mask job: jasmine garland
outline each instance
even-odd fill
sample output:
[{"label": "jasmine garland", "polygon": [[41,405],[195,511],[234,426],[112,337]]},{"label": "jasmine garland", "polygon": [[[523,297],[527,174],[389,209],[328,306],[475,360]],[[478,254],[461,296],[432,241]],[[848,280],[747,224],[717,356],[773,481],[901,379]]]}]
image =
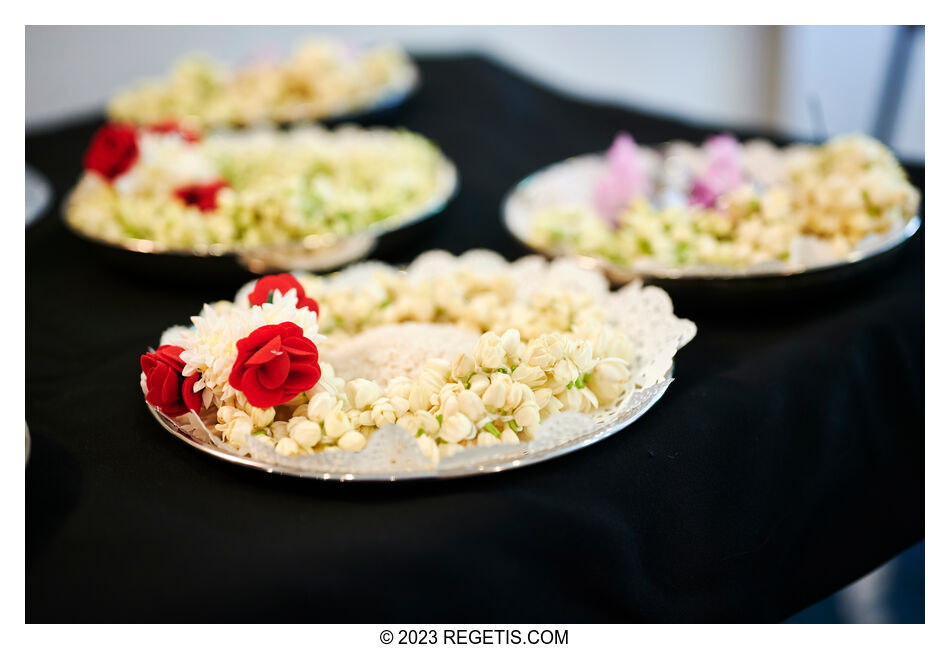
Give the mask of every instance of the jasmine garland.
[{"label": "jasmine garland", "polygon": [[[206,305],[191,327],[173,327],[162,336],[162,349],[180,349],[180,381],[169,388],[171,406],[180,414],[183,403],[200,403],[198,414],[215,416],[214,433],[237,450],[247,445],[250,435],[286,457],[363,449],[375,431],[393,423],[414,435],[422,453],[434,462],[470,447],[531,441],[544,420],[563,410],[572,410],[595,415],[643,385],[644,344],[607,318],[607,313],[592,295],[569,288],[548,288],[521,295],[513,272],[479,272],[460,265],[437,277],[420,278],[380,265],[353,284],[308,275],[265,277],[244,287],[233,301]],[[361,341],[368,341],[367,356],[383,366],[397,356],[410,371],[382,380],[378,367],[344,364],[349,375],[342,376],[329,358],[345,349],[347,355],[357,353]],[[451,331],[460,332],[447,346],[455,351],[436,357],[424,357],[433,347],[421,341]],[[182,399],[177,390],[186,384],[201,398]],[[171,385],[170,370],[163,366],[162,385]],[[149,395],[149,403],[163,411],[164,403]],[[686,322],[686,340],[695,328]]]}]

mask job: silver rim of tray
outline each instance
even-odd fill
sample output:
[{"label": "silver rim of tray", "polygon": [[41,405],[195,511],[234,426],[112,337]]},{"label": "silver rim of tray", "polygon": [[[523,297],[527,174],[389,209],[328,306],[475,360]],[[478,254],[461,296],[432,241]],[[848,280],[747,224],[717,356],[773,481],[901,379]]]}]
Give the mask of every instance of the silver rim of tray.
[{"label": "silver rim of tray", "polygon": [[270,473],[324,481],[357,482],[391,482],[413,480],[454,478],[490,474],[542,462],[580,449],[602,440],[618,432],[636,421],[661,399],[668,388],[673,376],[673,366],[665,374],[665,382],[649,400],[622,418],[600,425],[594,430],[580,437],[565,442],[553,448],[532,452],[526,450],[516,459],[506,458],[497,461],[489,460],[475,467],[465,466],[440,470],[437,466],[432,469],[410,472],[353,474],[349,473],[330,473],[310,471],[272,464],[246,456],[231,453],[208,442],[196,438],[186,432],[172,419],[146,403],[149,410],[155,418],[167,431],[190,446],[224,461]]}]

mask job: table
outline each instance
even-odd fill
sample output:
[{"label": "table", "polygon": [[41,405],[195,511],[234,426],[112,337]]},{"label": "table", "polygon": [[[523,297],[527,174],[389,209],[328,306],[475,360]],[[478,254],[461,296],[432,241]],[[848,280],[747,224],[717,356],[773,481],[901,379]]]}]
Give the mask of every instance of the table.
[{"label": "table", "polygon": [[[575,454],[501,474],[447,481],[384,484],[326,483],[269,475],[227,464],[193,450],[161,429],[145,408],[138,382],[138,358],[166,328],[198,312],[201,302],[230,297],[238,284],[134,277],[100,259],[60,224],[58,204],[80,174],[80,156],[101,117],[96,115],[26,137],[26,161],[51,179],[57,199],[43,219],[26,231],[26,416],[34,443],[26,474],[26,621],[367,621],[390,622],[778,621],[837,590],[923,537],[923,232],[919,233],[884,274],[845,289],[830,299],[757,307],[754,301],[711,308],[677,304],[677,312],[697,321],[699,334],[677,357],[676,378],[662,401],[629,429]],[[620,128],[648,144],[675,138],[698,140],[718,129],[559,96],[483,58],[467,57],[421,59],[424,84],[416,97],[383,121],[415,129],[437,141],[461,169],[461,192],[426,236],[384,256],[386,262],[406,262],[428,248],[492,248],[513,259],[523,253],[499,223],[499,200],[515,181],[549,162],[605,147]],[[912,181],[923,190],[923,167],[909,166]]]}]

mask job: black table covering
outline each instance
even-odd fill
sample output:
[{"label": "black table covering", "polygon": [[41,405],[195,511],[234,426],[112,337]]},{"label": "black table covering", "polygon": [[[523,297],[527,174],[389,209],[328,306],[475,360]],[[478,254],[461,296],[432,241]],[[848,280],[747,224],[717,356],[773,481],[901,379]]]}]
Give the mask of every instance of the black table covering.
[{"label": "black table covering", "polygon": [[[236,467],[193,450],[161,429],[145,408],[138,381],[139,357],[169,325],[184,323],[207,301],[230,297],[240,284],[193,275],[177,281],[130,273],[102,259],[61,225],[58,204],[80,174],[80,156],[100,116],[26,137],[26,160],[51,179],[57,199],[44,218],[26,231],[26,416],[34,443],[26,474],[26,608],[28,621],[484,621],[779,621],[851,582],[923,537],[923,232],[919,233],[884,271],[819,299],[762,305],[754,298],[707,304],[677,303],[677,312],[698,322],[699,334],[677,357],[676,379],[659,404],[627,430],[579,452],[519,470],[465,479],[393,484],[326,483],[276,476]],[[461,170],[461,192],[428,233],[385,253],[384,261],[405,263],[426,249],[492,248],[513,259],[524,252],[499,223],[499,201],[514,182],[537,168],[574,154],[603,149],[621,128],[648,144],[679,137],[696,141],[716,131],[651,115],[563,98],[480,57],[422,59],[424,86],[410,102],[381,121],[417,130],[438,142]],[[913,182],[923,189],[923,167],[908,166]]]}]

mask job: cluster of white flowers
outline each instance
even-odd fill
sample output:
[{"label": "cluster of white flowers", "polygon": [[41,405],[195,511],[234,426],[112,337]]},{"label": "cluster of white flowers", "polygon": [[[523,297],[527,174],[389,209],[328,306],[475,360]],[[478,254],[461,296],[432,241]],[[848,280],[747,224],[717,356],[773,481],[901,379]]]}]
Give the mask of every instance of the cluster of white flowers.
[{"label": "cluster of white flowers", "polygon": [[394,46],[377,47],[358,52],[338,42],[326,40],[309,42],[300,48],[286,61],[262,61],[233,70],[204,56],[194,56],[181,60],[166,79],[144,82],[133,88],[118,93],[109,103],[108,112],[112,120],[146,124],[187,117],[203,127],[240,126],[263,122],[282,122],[319,119],[368,107],[387,95],[408,89],[415,78],[414,68],[403,50]]},{"label": "cluster of white flowers", "polygon": [[[445,189],[446,163],[439,149],[426,138],[407,131],[347,126],[332,130],[306,126],[288,131],[263,130],[213,134],[198,142],[189,142],[175,134],[159,134],[140,130],[137,137],[139,156],[130,169],[109,183],[96,173],[86,172],[68,201],[67,216],[71,224],[87,234],[121,244],[131,239],[146,239],[166,248],[189,250],[196,247],[216,246],[222,250],[298,242],[309,236],[344,236],[386,219],[395,222],[411,215]],[[174,193],[179,187],[222,180],[228,185],[217,192],[215,208],[203,211],[180,200]]]},{"label": "cluster of white flowers", "polygon": [[[581,254],[594,255],[624,266],[645,259],[667,266],[684,267],[707,264],[740,268],[765,262],[788,259],[794,240],[803,236],[818,237],[840,258],[847,255],[858,241],[870,234],[888,232],[915,214],[920,194],[909,182],[893,154],[881,143],[866,136],[844,136],[815,147],[797,145],[780,151],[757,144],[744,161],[747,182],[720,196],[714,210],[686,204],[683,187],[672,193],[664,183],[677,183],[671,177],[660,178],[655,196],[635,198],[621,214],[615,230],[588,204],[557,205],[537,211],[532,220],[530,242],[542,248],[566,248]],[[660,167],[666,175],[683,176],[670,170],[687,157],[680,147],[669,155],[669,163]],[[768,167],[759,173],[748,165]],[[696,160],[690,158],[688,166],[696,167]],[[691,167],[686,175],[698,171]]]},{"label": "cluster of white flowers", "polygon": [[[564,409],[589,413],[612,404],[626,393],[631,382],[632,342],[624,332],[610,324],[588,296],[566,290],[538,292],[519,301],[512,277],[505,275],[480,275],[462,270],[436,279],[411,281],[404,274],[382,272],[355,288],[335,287],[312,275],[298,275],[308,295],[320,301],[320,324],[312,311],[296,308],[296,290],[274,295],[272,303],[251,307],[247,299],[248,286],[232,301],[207,305],[189,328],[175,327],[164,333],[161,343],[182,346],[185,376],[200,371],[204,407],[216,410],[216,431],[223,440],[241,449],[252,435],[281,454],[292,456],[339,450],[360,451],[375,431],[393,423],[415,435],[421,451],[434,462],[466,447],[516,443],[533,439],[541,421]],[[385,386],[363,377],[343,379],[323,357],[320,361],[322,376],[316,385],[285,403],[264,410],[249,404],[244,394],[230,386],[227,380],[237,354],[235,343],[261,325],[294,321],[315,344],[327,340],[320,332],[329,327],[330,341],[345,339],[381,324],[392,322],[442,322],[480,333],[474,347],[451,358],[427,358],[415,376],[395,376]]]},{"label": "cluster of white flowers", "polygon": [[[372,279],[354,286],[340,287],[328,285],[318,277],[310,275],[298,276],[307,293],[321,304],[320,328],[326,335],[352,335],[371,327],[402,322],[448,323],[479,333],[491,331],[499,335],[511,328],[517,329],[526,341],[551,332],[579,332],[593,337],[606,320],[606,314],[590,295],[551,288],[537,290],[526,296],[519,296],[516,279],[509,274],[478,274],[463,269],[453,273],[422,281],[415,281],[400,273],[379,271]],[[246,296],[239,295],[238,300],[246,300]]]},{"label": "cluster of white flowers", "polygon": [[491,332],[483,334],[472,354],[462,353],[453,360],[429,359],[417,377],[397,377],[385,387],[363,378],[346,381],[336,376],[328,363],[320,363],[324,374],[316,387],[284,405],[263,410],[249,406],[240,394],[218,411],[217,429],[225,440],[240,448],[251,433],[285,455],[299,455],[338,449],[356,451],[363,449],[374,430],[393,423],[415,434],[422,452],[434,461],[468,447],[531,440],[542,420],[564,409],[591,412],[618,399],[627,388],[630,379],[629,360],[618,357],[595,357],[593,343],[570,334],[550,333],[524,343],[517,329],[509,329],[500,336]]},{"label": "cluster of white flowers", "polygon": [[163,333],[160,344],[182,347],[181,359],[185,364],[184,377],[199,371],[201,377],[194,386],[195,391],[203,390],[202,401],[205,407],[222,407],[240,401],[248,407],[242,395],[227,382],[237,355],[236,343],[261,326],[291,322],[301,327],[305,336],[316,344],[326,339],[319,332],[316,314],[306,308],[297,308],[296,290],[290,290],[285,294],[275,293],[271,302],[258,306],[246,304],[239,306],[227,301],[206,304],[198,316],[192,316],[192,327],[172,327]]}]

